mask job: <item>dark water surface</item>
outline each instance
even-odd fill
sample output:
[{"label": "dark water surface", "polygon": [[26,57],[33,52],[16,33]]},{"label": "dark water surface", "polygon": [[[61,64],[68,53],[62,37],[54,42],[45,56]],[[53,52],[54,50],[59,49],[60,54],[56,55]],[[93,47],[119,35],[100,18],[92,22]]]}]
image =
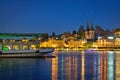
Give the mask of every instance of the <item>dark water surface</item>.
[{"label": "dark water surface", "polygon": [[58,52],[54,53],[57,54],[56,58],[0,58],[0,80],[120,80],[120,51],[71,51],[68,52]]}]

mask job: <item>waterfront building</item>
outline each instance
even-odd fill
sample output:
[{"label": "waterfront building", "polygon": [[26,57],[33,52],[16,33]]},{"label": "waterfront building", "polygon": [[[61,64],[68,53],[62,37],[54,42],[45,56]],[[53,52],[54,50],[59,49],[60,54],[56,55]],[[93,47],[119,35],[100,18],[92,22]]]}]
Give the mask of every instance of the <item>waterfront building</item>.
[{"label": "waterfront building", "polygon": [[116,37],[115,42],[115,47],[120,47],[120,37]]},{"label": "waterfront building", "polygon": [[86,42],[86,40],[81,40],[83,39],[76,40],[70,39],[67,43],[66,45],[66,42],[64,40],[60,39],[49,38],[48,41],[45,41],[40,44],[40,47],[47,47],[60,48],[64,48],[77,49],[83,47],[83,46]]},{"label": "waterfront building", "polygon": [[67,42],[68,41],[71,39],[71,35],[70,32],[66,32],[61,35],[61,39]]},{"label": "waterfront building", "polygon": [[97,44],[99,48],[114,48],[115,46],[115,40],[114,36],[109,36],[105,37],[98,37]]},{"label": "waterfront building", "polygon": [[118,30],[114,32],[115,40],[115,46],[116,48],[120,47],[120,31]]},{"label": "waterfront building", "polygon": [[68,47],[71,48],[76,48],[83,47],[84,43],[83,40],[70,40],[68,43]]},{"label": "waterfront building", "polygon": [[37,44],[38,45],[41,43],[36,43],[36,41],[34,40],[30,40],[23,38],[25,39],[20,40],[16,40],[12,39],[10,40],[6,39],[8,40],[3,40],[0,44],[4,50],[5,48],[6,50],[6,48],[15,50],[26,49],[36,49],[37,48]]},{"label": "waterfront building", "polygon": [[30,40],[26,38],[22,38],[21,41],[24,43],[28,43],[29,41]]},{"label": "waterfront building", "polygon": [[40,47],[39,44],[40,46],[40,40],[46,37],[46,34],[34,33],[0,33],[0,43],[1,41],[0,45],[6,49],[6,48],[11,49],[16,49],[14,50],[23,49],[36,49]]},{"label": "waterfront building", "polygon": [[120,36],[120,30],[118,30],[114,32],[115,37],[116,36]]},{"label": "waterfront building", "polygon": [[52,38],[49,38],[48,41],[41,42],[40,47],[48,47],[61,48],[65,47],[65,41],[60,39],[60,40]]}]

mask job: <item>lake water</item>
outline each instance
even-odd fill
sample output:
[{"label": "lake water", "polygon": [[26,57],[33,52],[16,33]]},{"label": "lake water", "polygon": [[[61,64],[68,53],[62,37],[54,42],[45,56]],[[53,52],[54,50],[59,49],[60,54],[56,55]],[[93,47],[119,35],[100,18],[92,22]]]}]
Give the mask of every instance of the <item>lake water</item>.
[{"label": "lake water", "polygon": [[1,58],[0,61],[0,80],[120,80],[120,52],[118,51],[63,51],[60,52],[55,52],[56,58]]}]

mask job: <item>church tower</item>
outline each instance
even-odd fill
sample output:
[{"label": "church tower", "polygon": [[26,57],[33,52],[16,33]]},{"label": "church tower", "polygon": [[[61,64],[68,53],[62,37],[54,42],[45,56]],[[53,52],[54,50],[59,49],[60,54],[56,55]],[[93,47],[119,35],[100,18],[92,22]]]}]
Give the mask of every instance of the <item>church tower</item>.
[{"label": "church tower", "polygon": [[92,21],[89,29],[89,27],[88,20],[86,24],[86,25],[85,38],[88,40],[94,40],[95,36],[94,26],[93,26]]},{"label": "church tower", "polygon": [[93,40],[94,40],[95,36],[95,32],[94,27],[92,21],[91,23],[89,33],[90,39]]},{"label": "church tower", "polygon": [[85,36],[86,39],[89,39],[89,25],[87,20],[86,25]]}]

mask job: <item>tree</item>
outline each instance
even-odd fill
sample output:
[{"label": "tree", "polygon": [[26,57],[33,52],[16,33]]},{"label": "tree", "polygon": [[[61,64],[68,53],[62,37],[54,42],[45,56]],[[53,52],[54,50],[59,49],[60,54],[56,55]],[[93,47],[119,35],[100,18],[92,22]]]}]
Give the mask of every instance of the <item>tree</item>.
[{"label": "tree", "polygon": [[115,32],[120,31],[120,28],[116,28],[112,29],[112,32]]},{"label": "tree", "polygon": [[77,34],[76,30],[73,30],[72,35],[73,35]]},{"label": "tree", "polygon": [[47,32],[46,34],[44,34],[41,41],[49,40],[48,39],[49,36]]},{"label": "tree", "polygon": [[102,27],[98,25],[95,26],[95,31],[97,35],[104,35],[104,29],[102,29]]},{"label": "tree", "polygon": [[62,34],[70,36],[72,34],[69,32],[65,32]]},{"label": "tree", "polygon": [[84,31],[85,31],[83,26],[81,25],[78,30],[77,35],[78,33],[78,38],[84,38]]},{"label": "tree", "polygon": [[0,43],[4,40],[0,39]]},{"label": "tree", "polygon": [[105,35],[107,35],[111,34],[111,33],[110,29],[106,29],[105,31]]},{"label": "tree", "polygon": [[56,36],[54,31],[53,33],[52,31],[52,37],[55,37]]}]

